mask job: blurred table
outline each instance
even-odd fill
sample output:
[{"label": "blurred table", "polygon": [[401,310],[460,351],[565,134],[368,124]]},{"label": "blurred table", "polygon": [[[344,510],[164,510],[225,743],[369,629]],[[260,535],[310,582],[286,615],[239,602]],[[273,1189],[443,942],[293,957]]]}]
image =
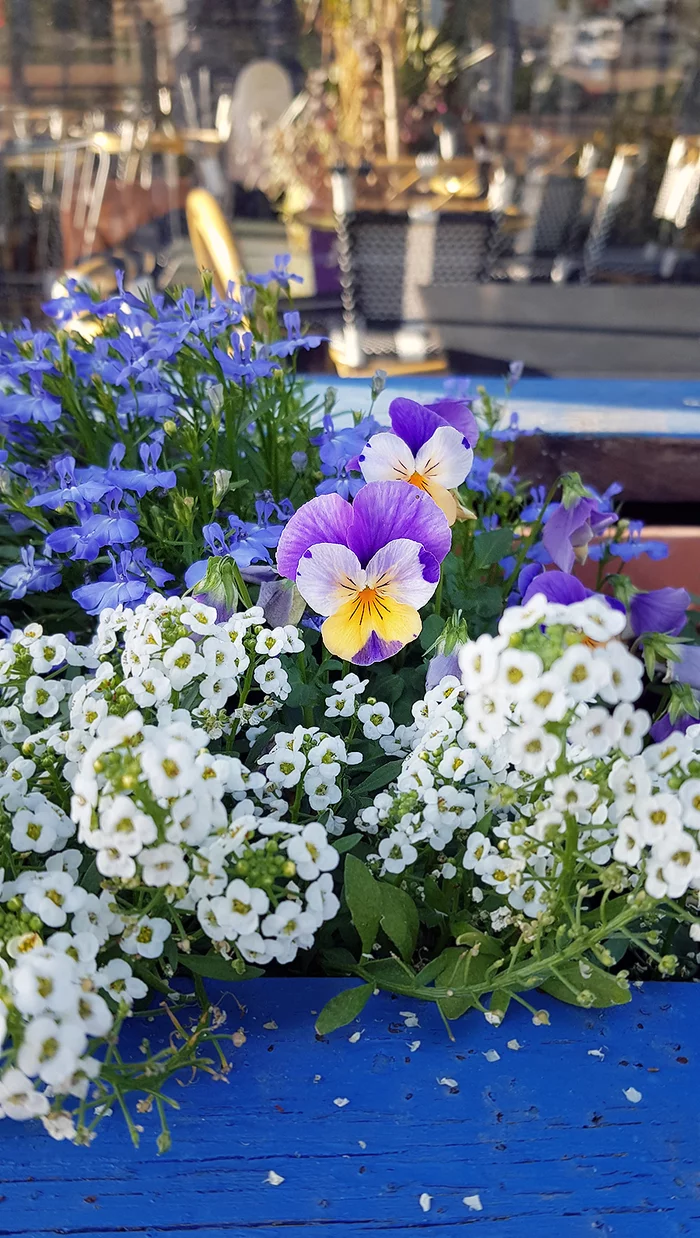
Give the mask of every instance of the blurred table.
[{"label": "blurred table", "polygon": [[435,285],[421,290],[427,320],[436,330],[443,348],[454,360],[453,368],[464,369],[466,356],[477,364],[486,359],[493,367],[504,366],[513,358],[521,359],[529,369],[554,376],[700,377],[700,331],[698,323],[698,288],[662,285],[606,286],[511,284],[470,284],[468,297],[463,286]]}]

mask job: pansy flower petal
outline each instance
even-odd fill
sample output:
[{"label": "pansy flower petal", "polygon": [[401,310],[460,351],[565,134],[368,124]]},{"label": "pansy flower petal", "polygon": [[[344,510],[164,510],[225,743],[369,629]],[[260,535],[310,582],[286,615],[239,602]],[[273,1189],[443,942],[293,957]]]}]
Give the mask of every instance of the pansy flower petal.
[{"label": "pansy flower petal", "polygon": [[384,432],[372,436],[359,456],[357,462],[366,481],[371,482],[390,480],[398,480],[409,481],[415,471],[415,463],[413,454],[404,440],[392,433]]},{"label": "pansy flower petal", "polygon": [[399,396],[390,403],[389,412],[392,428],[395,434],[404,441],[415,456],[423,444],[428,441],[439,427],[445,423],[437,413],[414,400]]},{"label": "pansy flower petal", "polygon": [[446,398],[433,402],[425,407],[459,431],[467,440],[470,446],[474,447],[478,441],[479,431],[477,422],[468,400]]},{"label": "pansy flower petal", "polygon": [[462,484],[470,471],[473,461],[473,453],[465,437],[452,427],[444,426],[438,428],[417,454],[415,462],[415,472],[430,482],[436,483],[447,489],[452,489]]},{"label": "pansy flower petal", "polygon": [[353,509],[350,503],[334,493],[317,497],[304,504],[289,520],[280,537],[277,550],[277,566],[280,574],[295,581],[299,560],[309,547],[324,542],[348,544],[348,533],[353,520]]},{"label": "pansy flower petal", "polygon": [[368,589],[376,589],[383,599],[388,594],[393,601],[412,605],[416,610],[425,605],[435,592],[440,574],[440,568],[436,558],[416,542],[406,539],[397,539],[390,542],[373,556],[366,568],[366,584]]},{"label": "pansy flower petal", "polygon": [[348,532],[347,543],[363,564],[367,564],[374,554],[391,539],[407,538],[422,545],[441,563],[451,547],[451,531],[445,516],[430,497],[415,486],[399,481],[383,481],[369,484],[359,491],[353,503],[353,521]]},{"label": "pansy flower petal", "polygon": [[305,551],[298,563],[296,585],[303,598],[319,614],[329,616],[364,587],[366,574],[355,554],[345,546],[335,543],[319,543]]},{"label": "pansy flower petal", "polygon": [[422,628],[420,616],[414,608],[390,598],[365,601],[360,596],[354,601],[346,603],[324,622],[322,629],[322,636],[327,649],[336,656],[359,665],[367,665],[386,659],[399,651],[405,645],[416,639]]}]

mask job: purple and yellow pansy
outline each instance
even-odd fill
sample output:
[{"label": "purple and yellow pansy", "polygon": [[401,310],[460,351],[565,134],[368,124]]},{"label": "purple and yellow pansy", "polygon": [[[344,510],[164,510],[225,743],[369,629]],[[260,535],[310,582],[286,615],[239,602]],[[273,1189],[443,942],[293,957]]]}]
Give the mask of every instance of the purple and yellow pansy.
[{"label": "purple and yellow pansy", "polygon": [[367,482],[401,480],[427,493],[445,514],[449,524],[453,524],[459,515],[465,514],[452,491],[464,482],[470,471],[473,461],[472,445],[479,435],[469,406],[460,401],[444,400],[432,406],[425,406],[404,397],[392,400],[389,410],[392,430],[378,433],[370,438],[355,462]]},{"label": "purple and yellow pansy", "polygon": [[369,484],[360,491],[352,504],[335,493],[314,498],[291,517],[280,538],[276,562],[281,575],[293,581],[306,601],[325,621],[322,627],[323,642],[332,654],[361,666],[389,658],[419,635],[422,624],[418,610],[431,598],[439,581],[440,565],[451,546],[451,532],[445,515],[428,494],[404,481],[389,480]]}]

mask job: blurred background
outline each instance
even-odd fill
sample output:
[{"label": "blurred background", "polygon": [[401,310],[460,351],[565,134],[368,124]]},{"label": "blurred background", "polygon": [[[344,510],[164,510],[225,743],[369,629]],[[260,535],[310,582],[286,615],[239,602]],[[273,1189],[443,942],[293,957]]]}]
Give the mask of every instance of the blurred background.
[{"label": "blurred background", "polygon": [[326,348],[307,356],[314,369],[360,376],[380,366],[391,374],[498,373],[516,356],[532,375],[692,378],[700,376],[700,5],[697,0],[185,0],[0,0],[0,318],[42,322],[42,304],[74,276],[108,293],[122,269],[127,287],[157,290],[199,282],[199,269],[210,268],[221,291],[242,273],[274,271],[277,255],[291,254],[289,269],[303,278],[288,285],[305,325],[330,337]]}]

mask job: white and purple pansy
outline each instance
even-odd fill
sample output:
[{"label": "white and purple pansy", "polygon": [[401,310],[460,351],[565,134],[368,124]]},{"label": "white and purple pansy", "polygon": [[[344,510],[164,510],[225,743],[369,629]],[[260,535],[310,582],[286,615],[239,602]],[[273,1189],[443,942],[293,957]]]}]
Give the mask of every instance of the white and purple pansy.
[{"label": "white and purple pansy", "polygon": [[471,470],[473,459],[472,444],[476,442],[478,435],[475,419],[468,405],[461,401],[444,400],[429,408],[407,398],[397,398],[392,401],[389,410],[392,430],[372,435],[355,462],[368,483],[394,479],[404,481],[426,492],[443,511],[449,523],[453,524],[460,514],[460,506],[451,491],[463,483]]},{"label": "white and purple pansy", "polygon": [[337,657],[364,666],[390,657],[419,635],[422,624],[418,611],[434,594],[440,575],[440,565],[451,546],[451,532],[445,516],[426,493],[401,481],[385,481],[365,486],[351,504],[335,493],[316,497],[299,509],[286,525],[278,544],[277,565],[281,575],[293,581],[306,602],[325,619],[321,630],[325,646]]}]

